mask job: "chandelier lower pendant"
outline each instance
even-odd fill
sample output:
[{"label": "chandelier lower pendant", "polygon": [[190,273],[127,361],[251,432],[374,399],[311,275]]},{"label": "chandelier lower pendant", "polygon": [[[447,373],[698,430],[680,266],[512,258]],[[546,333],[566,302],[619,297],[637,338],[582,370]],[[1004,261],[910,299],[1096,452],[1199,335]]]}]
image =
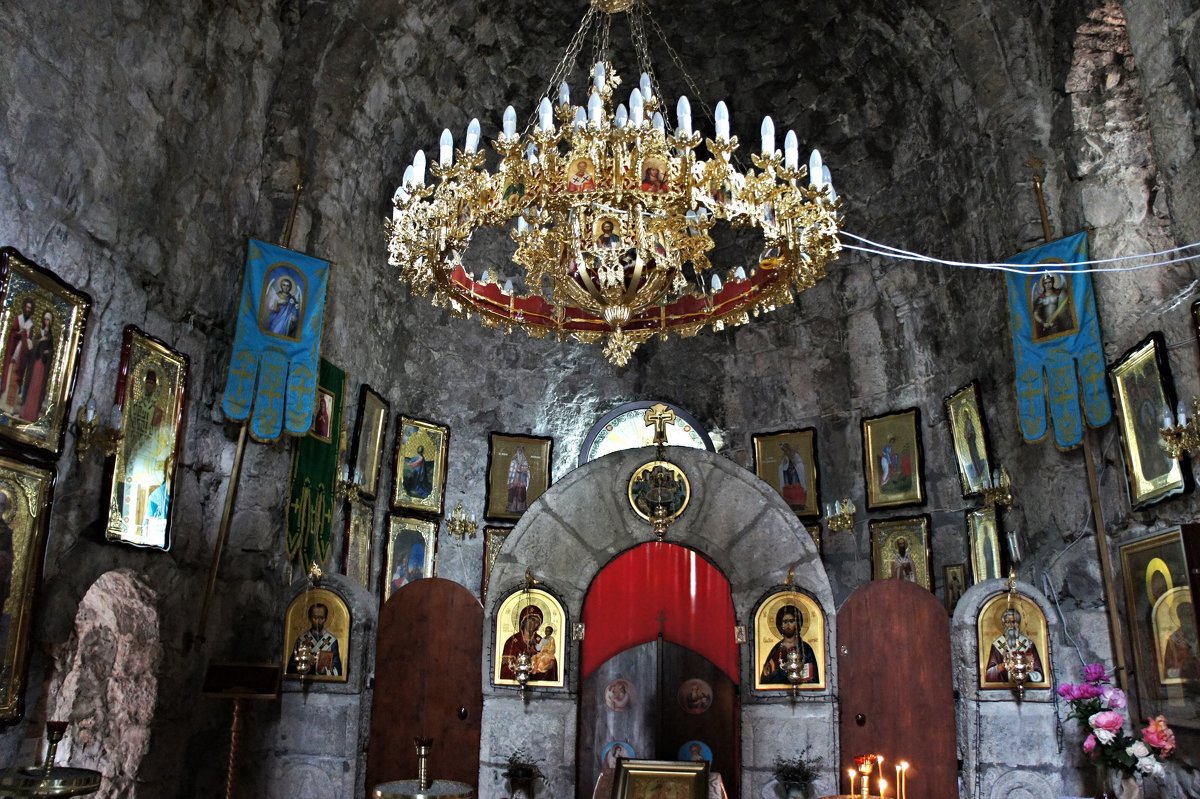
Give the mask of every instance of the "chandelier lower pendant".
[{"label": "chandelier lower pendant", "polygon": [[[605,340],[604,354],[613,364],[624,366],[638,346],[656,334],[690,336],[707,326],[720,330],[792,302],[794,294],[814,286],[839,251],[840,202],[816,150],[805,167],[799,163],[795,133],[787,134],[783,154],[774,148],[774,126],[769,116],[763,123],[761,153],[750,156],[754,169],[736,166],[737,136],[731,137],[725,103],[716,107],[714,136],[704,141],[710,157],[700,157],[701,135],[692,129],[688,98],[679,99],[675,133],[670,133],[650,74],[644,71],[626,106],[611,107],[620,79],[608,62],[596,63],[587,107],[571,105],[567,84],[560,86],[557,105],[543,97],[532,129],[518,136],[514,109],[504,111],[503,131],[492,144],[500,162],[489,171],[479,147],[479,124],[472,120],[461,150],[455,151],[450,131],[443,132],[437,164],[429,166],[437,185],[425,185],[425,154],[419,150],[394,197],[394,214],[387,224],[389,260],[414,292],[462,317],[477,314],[485,326],[511,331],[519,327],[538,339],[551,332],[589,344]],[[521,288],[486,271],[476,278],[463,263],[474,234],[486,227],[508,230],[516,246],[511,261],[523,268]],[[717,269],[708,259],[714,247],[711,231],[718,222],[759,231],[763,240],[755,263]]]}]

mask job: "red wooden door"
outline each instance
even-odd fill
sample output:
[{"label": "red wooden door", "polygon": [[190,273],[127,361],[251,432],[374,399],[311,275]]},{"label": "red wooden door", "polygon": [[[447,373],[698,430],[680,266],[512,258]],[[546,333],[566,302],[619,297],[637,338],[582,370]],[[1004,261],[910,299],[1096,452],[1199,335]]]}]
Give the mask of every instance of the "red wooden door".
[{"label": "red wooden door", "polygon": [[[854,592],[838,612],[838,661],[841,704],[840,743],[842,762],[839,769],[841,789],[849,792],[848,771],[857,755],[875,753],[886,757],[883,776],[891,786],[895,779],[894,767],[901,759],[909,762],[908,785],[914,796],[945,797],[958,796],[957,779],[956,732],[948,618],[942,605],[930,591],[904,580],[877,580]],[[871,777],[871,793],[878,794],[877,771]]]},{"label": "red wooden door", "polygon": [[412,582],[395,592],[381,610],[376,651],[374,696],[367,756],[366,795],[381,782],[417,778],[417,762],[413,739],[420,736],[434,739],[429,762],[431,778],[463,782],[477,788],[481,729],[483,609],[477,599],[459,583],[438,578],[427,578]]}]

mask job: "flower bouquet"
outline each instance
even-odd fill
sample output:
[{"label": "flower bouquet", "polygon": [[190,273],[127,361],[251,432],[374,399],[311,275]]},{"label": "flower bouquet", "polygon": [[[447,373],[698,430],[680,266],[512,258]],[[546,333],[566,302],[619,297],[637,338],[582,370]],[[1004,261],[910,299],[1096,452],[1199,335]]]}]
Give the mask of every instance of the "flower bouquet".
[{"label": "flower bouquet", "polygon": [[1078,684],[1067,683],[1059,687],[1058,694],[1069,702],[1071,709],[1068,718],[1075,718],[1087,726],[1089,733],[1083,744],[1083,749],[1093,760],[1108,768],[1116,769],[1129,779],[1139,774],[1150,774],[1160,778],[1163,773],[1162,761],[1169,757],[1175,749],[1175,737],[1162,714],[1148,721],[1148,725],[1134,736],[1124,731],[1125,716],[1122,712],[1127,706],[1127,698],[1122,690],[1110,684],[1111,675],[1101,663],[1085,665],[1083,682]]}]

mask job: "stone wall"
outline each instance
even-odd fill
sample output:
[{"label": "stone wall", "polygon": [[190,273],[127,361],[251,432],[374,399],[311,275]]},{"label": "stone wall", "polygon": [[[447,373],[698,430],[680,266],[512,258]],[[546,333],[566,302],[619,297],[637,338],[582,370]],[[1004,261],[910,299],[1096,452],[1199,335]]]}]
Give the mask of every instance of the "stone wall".
[{"label": "stone wall", "polygon": [[[753,432],[811,426],[818,430],[822,495],[862,497],[860,418],[908,406],[922,409],[935,580],[945,564],[965,562],[963,511],[941,400],[973,378],[980,381],[995,457],[1013,473],[1018,504],[1006,518],[1028,544],[1021,576],[1057,600],[1085,659],[1111,658],[1082,454],[1018,440],[1002,280],[992,273],[900,262],[847,249],[827,280],[772,316],[740,329],[647,346],[621,371],[592,348],[487,332],[409,297],[385,265],[381,224],[404,164],[445,125],[458,133],[476,115],[490,138],[507,103],[528,114],[586,5],[563,7],[527,0],[483,4],[281,0],[204,3],[177,10],[133,0],[64,12],[17,0],[1,22],[0,238],[95,297],[74,405],[111,398],[123,325],[134,323],[192,356],[194,386],[176,496],[176,546],[166,555],[101,543],[101,465],[94,455],[77,465],[69,435],[54,510],[28,696],[29,720],[0,736],[0,760],[13,762],[39,733],[54,649],[67,641],[84,592],[106,571],[131,568],[156,593],[163,636],[161,696],[137,789],[147,796],[212,796],[223,786],[224,766],[212,747],[227,734],[228,716],[195,693],[207,659],[275,660],[292,569],[282,556],[283,485],[290,459],[287,448],[251,445],[208,631],[196,630],[236,436],[219,411],[246,235],[279,240],[295,182],[306,184],[291,245],[334,260],[324,352],[350,373],[349,396],[367,381],[401,412],[451,425],[447,504],[482,515],[489,430],[555,436],[554,479],[568,475],[589,422],[624,400],[655,398],[679,403],[720,434],[730,461],[748,467]],[[970,0],[837,4],[664,0],[650,7],[709,103],[728,99],[735,129],[750,141],[764,113],[825,154],[845,203],[847,233],[964,262],[998,260],[1041,239],[1028,157],[1042,159],[1054,232],[1095,226],[1095,255],[1120,255],[1198,239],[1195,145],[1196,14],[1180,3],[1065,0],[981,4]],[[1166,331],[1181,395],[1197,394],[1196,350],[1188,314],[1197,270],[1183,266],[1095,280],[1110,361],[1154,328]],[[1115,425],[1095,437],[1102,518],[1115,543],[1194,517],[1193,497],[1130,513]],[[870,576],[867,513],[852,534],[827,535],[823,558],[835,606]],[[482,541],[442,536],[438,572],[478,591]],[[247,720],[263,753],[273,752],[278,708],[254,707]],[[654,48],[667,96],[690,90],[662,46]],[[376,531],[385,525],[383,500],[376,503]],[[1194,765],[1198,744],[1179,758]]]}]

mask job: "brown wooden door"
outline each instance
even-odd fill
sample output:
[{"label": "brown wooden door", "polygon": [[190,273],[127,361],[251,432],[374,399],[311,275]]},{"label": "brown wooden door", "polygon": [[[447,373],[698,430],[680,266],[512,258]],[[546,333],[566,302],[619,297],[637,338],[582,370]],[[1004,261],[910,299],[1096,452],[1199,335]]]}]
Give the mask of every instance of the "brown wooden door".
[{"label": "brown wooden door", "polygon": [[477,789],[481,730],[483,609],[477,599],[459,583],[438,578],[427,578],[412,582],[395,592],[381,610],[376,651],[374,694],[367,756],[366,795],[381,782],[417,778],[417,762],[413,739],[420,736],[434,739],[429,762],[431,778],[468,783]]},{"label": "brown wooden door", "polygon": [[[843,791],[849,791],[847,771],[857,755],[873,753],[885,756],[884,775],[890,785],[895,781],[895,764],[900,760],[909,761],[908,786],[913,796],[936,797],[957,796],[956,732],[948,618],[945,609],[930,591],[904,580],[881,580],[872,582],[853,593],[838,612],[838,661],[841,704],[839,781]],[[871,778],[871,793],[878,793],[876,772]]]},{"label": "brown wooden door", "polygon": [[577,798],[591,799],[597,780],[605,766],[612,766],[617,754],[644,759],[688,760],[700,755],[710,760],[711,769],[721,774],[730,799],[738,799],[738,762],[739,758],[737,689],[732,679],[708,659],[685,647],[661,639],[622,651],[608,660],[584,681],[581,692],[580,721],[578,740]]}]

